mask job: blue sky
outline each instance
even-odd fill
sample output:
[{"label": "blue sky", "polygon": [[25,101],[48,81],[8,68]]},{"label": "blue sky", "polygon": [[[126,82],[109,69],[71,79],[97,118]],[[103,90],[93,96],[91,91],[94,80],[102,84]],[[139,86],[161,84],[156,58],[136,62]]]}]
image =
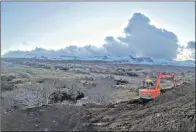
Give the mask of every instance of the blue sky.
[{"label": "blue sky", "polygon": [[190,41],[195,41],[195,3],[193,2],[153,2],[88,2],[25,2],[2,2],[1,17],[1,52],[4,53],[10,50],[30,50],[36,47],[42,47],[48,49],[57,49],[64,48],[70,45],[84,46],[90,44],[100,48],[103,44],[106,36],[112,36],[117,37],[121,35],[124,28],[135,11],[136,12],[141,12],[148,16],[156,27],[165,29],[171,31],[177,35],[180,44],[185,45]]}]

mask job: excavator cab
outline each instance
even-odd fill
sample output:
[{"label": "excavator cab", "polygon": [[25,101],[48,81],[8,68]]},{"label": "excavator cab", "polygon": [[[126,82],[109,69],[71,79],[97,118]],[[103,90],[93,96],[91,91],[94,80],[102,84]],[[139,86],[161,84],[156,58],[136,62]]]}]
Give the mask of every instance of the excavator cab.
[{"label": "excavator cab", "polygon": [[139,98],[141,99],[150,100],[155,98],[160,95],[160,79],[166,79],[168,78],[173,79],[174,86],[175,86],[175,82],[174,73],[170,74],[159,74],[159,75],[156,80],[156,81],[151,80],[148,75],[146,79],[146,80],[143,81],[143,88],[141,89],[139,89]]},{"label": "excavator cab", "polygon": [[143,88],[147,88],[146,89],[150,88],[154,88],[154,81],[149,78],[149,76],[147,76],[146,80],[143,80]]}]

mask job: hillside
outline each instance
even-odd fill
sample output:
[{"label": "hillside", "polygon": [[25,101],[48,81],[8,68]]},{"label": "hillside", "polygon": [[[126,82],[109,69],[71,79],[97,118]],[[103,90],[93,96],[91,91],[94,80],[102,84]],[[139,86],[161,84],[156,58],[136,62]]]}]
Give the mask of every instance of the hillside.
[{"label": "hillside", "polygon": [[143,105],[136,102],[132,102],[128,101],[119,103],[114,105],[100,106],[93,105],[79,106],[73,106],[58,104],[47,106],[45,106],[23,110],[14,111],[13,113],[9,113],[1,116],[2,122],[1,126],[3,131],[18,130],[22,131],[23,130],[43,130],[47,131],[58,130],[103,130],[115,130],[126,131],[124,130],[135,131],[143,130],[158,131],[158,130],[165,131],[195,131],[195,82],[190,82],[188,83],[184,83],[174,89],[163,94],[153,101],[146,103],[148,104]]}]

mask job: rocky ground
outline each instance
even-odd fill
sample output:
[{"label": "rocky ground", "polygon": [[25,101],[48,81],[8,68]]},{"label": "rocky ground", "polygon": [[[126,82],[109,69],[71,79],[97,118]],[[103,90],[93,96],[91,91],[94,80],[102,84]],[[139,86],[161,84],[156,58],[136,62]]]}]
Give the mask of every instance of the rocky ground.
[{"label": "rocky ground", "polygon": [[[52,62],[29,60],[5,60],[2,64],[2,70],[1,79],[2,83],[1,108],[1,130],[46,130],[104,130],[127,130],[131,131],[142,130],[149,130],[153,131],[164,130],[172,130],[176,131],[181,130],[191,131],[195,130],[195,69],[186,67],[134,65],[125,65],[109,64],[101,62]],[[171,83],[167,80],[163,80],[161,83],[161,89],[170,89],[154,100],[143,104],[142,104],[135,99],[138,95],[138,90],[141,86],[141,80],[150,74],[151,78],[156,77],[158,72],[176,72],[177,88],[171,89]],[[52,93],[59,93],[58,102],[48,103],[55,98],[51,97]],[[79,100],[74,100],[78,91],[83,92],[85,97]],[[73,100],[64,99],[62,102],[62,98],[63,92],[70,96]]]}]

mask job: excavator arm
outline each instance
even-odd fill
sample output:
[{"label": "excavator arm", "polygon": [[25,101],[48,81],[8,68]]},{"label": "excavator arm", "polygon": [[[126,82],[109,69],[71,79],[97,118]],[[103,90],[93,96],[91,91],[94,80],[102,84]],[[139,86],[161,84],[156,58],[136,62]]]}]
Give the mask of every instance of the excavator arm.
[{"label": "excavator arm", "polygon": [[160,80],[162,79],[166,79],[169,78],[167,79],[171,78],[173,82],[175,88],[176,84],[176,82],[175,78],[174,73],[171,74],[159,74],[159,75],[156,81],[155,88],[156,89],[158,89],[160,85]]}]

